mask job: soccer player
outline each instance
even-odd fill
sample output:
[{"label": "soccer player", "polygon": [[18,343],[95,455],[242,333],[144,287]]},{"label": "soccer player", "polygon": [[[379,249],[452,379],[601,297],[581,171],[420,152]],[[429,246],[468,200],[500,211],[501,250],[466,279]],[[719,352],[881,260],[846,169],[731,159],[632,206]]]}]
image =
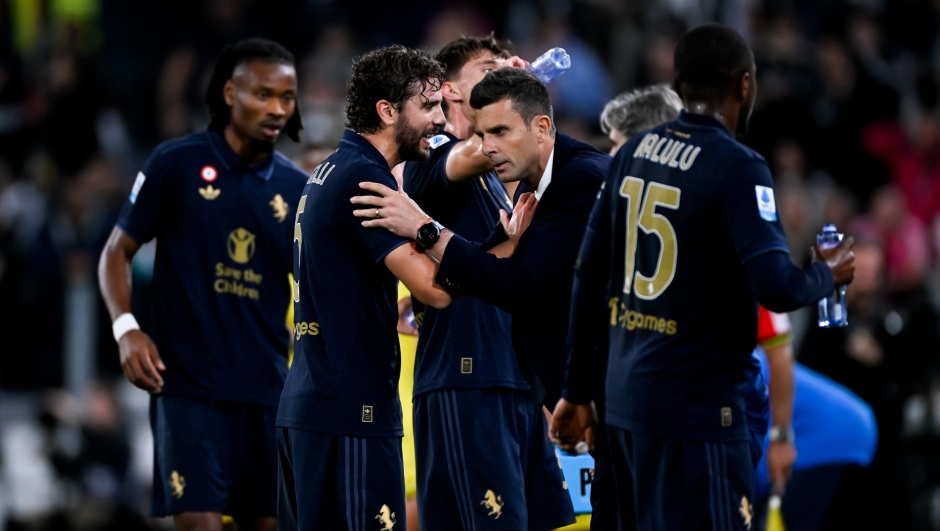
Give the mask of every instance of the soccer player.
[{"label": "soccer player", "polygon": [[[537,531],[559,528],[574,521],[569,495],[561,481],[553,447],[540,427],[544,420],[541,403],[534,402],[513,350],[509,313],[474,297],[463,297],[441,311],[414,301],[421,325],[415,368],[414,427],[418,477],[418,508],[422,530],[477,529],[513,529]],[[436,56],[447,72],[441,91],[448,119],[443,134],[432,138],[433,153],[427,161],[407,162],[404,167],[404,191],[435,220],[472,241],[484,241],[499,221],[501,209],[511,210],[511,202],[496,173],[477,169],[491,167],[486,156],[480,152],[480,138],[474,135],[475,112],[470,106],[471,90],[487,73],[497,68],[526,66],[493,37],[463,37],[445,45]]]},{"label": "soccer player", "polygon": [[[275,410],[287,371],[289,332],[284,323],[290,292],[292,212],[300,197],[306,175],[273,148],[282,131],[296,141],[301,124],[296,102],[297,84],[293,55],[278,43],[254,38],[224,48],[211,76],[206,99],[211,117],[209,130],[160,144],[144,166],[102,254],[99,267],[100,286],[111,315],[125,375],[132,384],[151,393],[150,416],[155,448],[152,516],[172,515],[179,530],[221,530],[223,513],[234,515],[242,529],[273,530],[276,526],[276,476]],[[154,238],[159,242],[155,261],[153,339],[140,330],[131,312],[130,262],[142,244]]]},{"label": "soccer player", "polygon": [[[753,526],[754,468],[750,454],[744,403],[745,369],[756,338],[757,300],[773,311],[787,311],[817,300],[853,278],[852,238],[832,250],[815,249],[819,261],[803,271],[792,264],[775,206],[769,170],[762,157],[735,141],[735,132],[744,130],[756,95],[754,54],[741,36],[728,27],[707,25],[692,30],[681,39],[675,51],[676,89],[686,108],[676,120],[630,139],[617,153],[605,188],[592,214],[581,252],[581,278],[601,279],[578,287],[592,291],[588,295],[576,294],[573,312],[587,314],[571,332],[572,358],[594,355],[593,349],[580,349],[582,335],[594,336],[598,319],[608,322],[610,351],[606,390],[606,417],[622,528],[627,529],[749,529]],[[555,415],[577,418],[590,396],[590,374],[571,370],[584,364],[570,361],[564,397]]]},{"label": "soccer player", "polygon": [[[442,285],[492,304],[511,313],[513,346],[520,365],[531,386],[536,404],[554,404],[560,396],[566,359],[565,340],[574,264],[587,219],[611,157],[555,130],[548,92],[535,76],[520,68],[501,68],[487,74],[471,91],[470,104],[475,113],[475,133],[482,139],[482,149],[502,182],[520,182],[516,192],[516,205],[509,230],[498,229],[482,244],[474,243],[438,225],[432,231],[440,236],[425,251],[441,263],[436,279]],[[402,236],[429,229],[424,223],[427,217],[415,204],[386,185],[366,184],[362,187],[382,196],[361,196],[354,200],[362,206],[381,207],[388,212],[383,218],[364,221],[364,226],[383,227]],[[522,234],[510,228],[520,218],[515,212],[528,209],[538,203],[529,228]],[[370,208],[356,210],[359,217],[370,217]]]},{"label": "soccer player", "polygon": [[[430,305],[444,307],[452,301],[447,292],[433,283],[437,265],[411,245],[415,233],[402,238],[383,230],[364,228],[354,216],[350,198],[363,192],[358,183],[367,180],[398,188],[390,169],[402,161],[427,159],[431,139],[445,122],[440,105],[443,68],[427,53],[391,45],[366,54],[354,64],[348,88],[346,114],[348,128],[336,151],[319,165],[308,180],[296,212],[294,229],[295,263],[293,298],[295,305],[295,357],[282,394],[277,417],[279,473],[278,498],[278,523],[281,530],[406,529],[402,452],[402,413],[398,392],[401,359],[396,328],[397,320],[396,276],[421,300]],[[382,207],[368,210],[373,219],[385,215]]]}]

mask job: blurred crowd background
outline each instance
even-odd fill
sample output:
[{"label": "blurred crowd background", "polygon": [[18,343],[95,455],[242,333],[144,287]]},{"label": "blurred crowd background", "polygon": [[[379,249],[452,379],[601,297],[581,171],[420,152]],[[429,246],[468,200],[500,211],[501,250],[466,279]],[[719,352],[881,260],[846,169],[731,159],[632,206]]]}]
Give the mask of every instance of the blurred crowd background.
[{"label": "blurred crowd background", "polygon": [[[856,237],[857,278],[849,290],[849,328],[818,330],[813,308],[793,314],[797,359],[850,388],[873,407],[879,424],[879,450],[871,469],[850,471],[843,481],[856,487],[836,499],[859,529],[940,529],[940,346],[937,309],[940,301],[940,4],[930,0],[489,0],[474,2],[347,0],[0,0],[0,529],[145,529],[167,524],[142,519],[149,496],[152,448],[147,420],[147,395],[123,381],[108,316],[97,290],[96,261],[141,164],[158,142],[205,128],[209,120],[202,99],[211,65],[224,45],[254,35],[278,40],[296,54],[304,128],[301,144],[284,141],[278,148],[310,169],[332,150],[342,133],[345,85],[353,57],[374,47],[395,42],[432,51],[461,34],[494,34],[513,41],[513,51],[528,61],[555,45],[567,49],[573,68],[549,87],[559,129],[606,150],[609,146],[597,124],[604,103],[618,92],[672,79],[672,53],[678,38],[694,25],[715,20],[737,28],[750,40],[757,58],[759,94],[746,142],[764,155],[773,170],[779,210],[797,263],[806,263],[814,236],[827,221]],[[134,262],[135,313],[146,330],[153,246],[146,246]]]}]

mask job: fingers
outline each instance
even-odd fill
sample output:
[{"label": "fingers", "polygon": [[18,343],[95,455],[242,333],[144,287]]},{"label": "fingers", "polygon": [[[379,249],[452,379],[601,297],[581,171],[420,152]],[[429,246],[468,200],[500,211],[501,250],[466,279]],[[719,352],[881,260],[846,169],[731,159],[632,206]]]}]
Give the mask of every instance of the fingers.
[{"label": "fingers", "polygon": [[353,211],[354,216],[357,217],[376,219],[376,207],[371,208],[363,209],[358,209]]},{"label": "fingers", "polygon": [[365,196],[355,196],[350,199],[350,203],[357,204],[366,205],[380,208],[388,205],[390,203],[383,197],[371,195]]},{"label": "fingers", "polygon": [[397,193],[397,190],[388,187],[388,186],[378,183],[366,182],[359,183],[360,188],[374,192],[378,193],[384,197],[388,196],[388,195]]},{"label": "fingers", "polygon": [[159,391],[162,387],[164,383],[163,380],[155,366],[149,350],[142,353],[142,366],[145,377],[155,383],[156,390]]},{"label": "fingers", "polygon": [[594,427],[586,427],[583,432],[584,440],[587,445],[589,450],[594,451],[594,441],[595,437],[594,432]]},{"label": "fingers", "polygon": [[136,355],[131,355],[124,364],[123,367],[126,377],[132,384],[141,389],[150,392],[158,392],[159,388],[151,379],[147,377],[139,359]]},{"label": "fingers", "polygon": [[510,221],[508,213],[503,209],[499,209],[499,220],[504,230],[508,234],[509,232],[509,225]]},{"label": "fingers", "polygon": [[855,241],[854,237],[850,236],[848,236],[848,237],[844,239],[840,246],[847,250],[851,249],[854,245]]}]

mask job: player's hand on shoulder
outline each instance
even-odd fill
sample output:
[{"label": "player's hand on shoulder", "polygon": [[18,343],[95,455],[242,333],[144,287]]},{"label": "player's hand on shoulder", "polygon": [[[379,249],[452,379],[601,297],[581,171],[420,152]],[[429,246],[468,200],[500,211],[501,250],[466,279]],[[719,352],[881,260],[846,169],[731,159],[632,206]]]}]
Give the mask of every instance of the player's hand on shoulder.
[{"label": "player's hand on shoulder", "polygon": [[578,444],[582,442],[586,444],[587,448],[592,450],[594,446],[594,428],[598,422],[595,408],[593,403],[587,404],[574,404],[562,398],[557,402],[549,427],[549,437],[551,441],[565,451],[573,454],[582,453],[578,448]]},{"label": "player's hand on shoulder", "polygon": [[362,227],[377,227],[384,228],[399,236],[414,239],[417,234],[419,228],[427,222],[428,216],[402,191],[392,189],[382,184],[370,182],[364,182],[359,185],[363,190],[374,192],[380,195],[367,195],[351,197],[351,202],[361,208],[354,210],[354,216],[366,219],[362,223]]},{"label": "player's hand on shoulder", "polygon": [[160,374],[165,368],[155,345],[149,336],[141,330],[130,330],[120,338],[119,345],[121,366],[128,381],[137,387],[152,393],[157,393],[161,392],[164,382]]},{"label": "player's hand on shoulder", "polygon": [[815,261],[824,261],[831,270],[833,275],[835,286],[850,284],[853,281],[855,272],[855,258],[854,253],[851,249],[854,244],[854,238],[850,236],[845,239],[836,247],[829,249],[824,249],[817,244],[813,247]]}]

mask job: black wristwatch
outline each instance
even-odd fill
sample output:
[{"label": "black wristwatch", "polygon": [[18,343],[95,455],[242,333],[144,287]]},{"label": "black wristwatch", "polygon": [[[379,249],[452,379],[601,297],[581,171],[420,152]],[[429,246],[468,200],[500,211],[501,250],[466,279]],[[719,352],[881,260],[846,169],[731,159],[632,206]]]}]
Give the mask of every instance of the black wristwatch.
[{"label": "black wristwatch", "polygon": [[419,228],[416,236],[415,247],[417,250],[423,252],[437,243],[444,228],[440,223],[432,220]]}]

